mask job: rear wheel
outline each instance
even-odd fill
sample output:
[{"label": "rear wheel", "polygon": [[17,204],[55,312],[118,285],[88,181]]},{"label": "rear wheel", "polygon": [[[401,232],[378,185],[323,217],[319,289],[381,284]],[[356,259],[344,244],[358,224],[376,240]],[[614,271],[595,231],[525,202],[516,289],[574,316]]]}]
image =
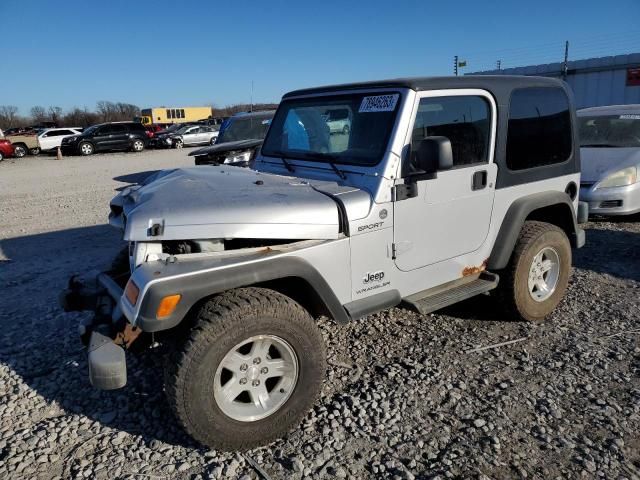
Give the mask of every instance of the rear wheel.
[{"label": "rear wheel", "polygon": [[531,321],[539,321],[550,315],[562,299],[566,291],[571,267],[571,249],[569,241],[564,231],[555,225],[537,221],[526,221],[521,231],[508,266],[501,274],[499,289],[505,307],[511,312],[523,319]]},{"label": "rear wheel", "polygon": [[16,158],[20,158],[24,157],[27,153],[27,148],[23,145],[19,144],[14,146],[14,155]]},{"label": "rear wheel", "polygon": [[243,288],[227,292],[206,303],[199,312],[196,323],[183,346],[178,349],[168,363],[166,373],[166,389],[168,397],[178,419],[188,433],[200,442],[212,448],[224,450],[246,449],[266,444],[283,435],[296,425],[311,407],[319,393],[326,366],[326,357],[323,339],[315,322],[303,308],[291,299],[277,292],[262,288]]},{"label": "rear wheel", "polygon": [[346,135],[349,133],[349,127],[348,125],[344,125],[342,132],[345,136]]},{"label": "rear wheel", "polygon": [[4,159],[4,156],[2,152],[0,152],[0,161],[1,163]]},{"label": "rear wheel", "polygon": [[92,144],[88,142],[83,142],[78,146],[79,150],[82,155],[86,156],[90,155],[94,153],[94,148]]},{"label": "rear wheel", "polygon": [[213,139],[212,137],[209,143],[211,144],[209,145],[214,145],[216,143],[217,137],[213,137]]},{"label": "rear wheel", "polygon": [[145,146],[143,141],[139,139],[135,139],[132,144],[132,150],[135,152],[139,152],[143,151]]},{"label": "rear wheel", "polygon": [[29,153],[35,156],[40,154],[41,153],[41,149],[38,147],[34,148],[32,148]]}]

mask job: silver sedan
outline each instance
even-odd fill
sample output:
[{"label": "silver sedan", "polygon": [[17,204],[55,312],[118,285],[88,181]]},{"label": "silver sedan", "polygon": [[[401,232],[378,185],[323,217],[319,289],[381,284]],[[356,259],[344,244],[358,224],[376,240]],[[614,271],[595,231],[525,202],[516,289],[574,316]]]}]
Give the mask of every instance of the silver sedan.
[{"label": "silver sedan", "polygon": [[607,215],[628,215],[640,212],[640,104],[619,106],[595,107],[578,110],[579,130],[581,149],[581,160],[582,168],[581,177],[580,200],[588,202],[590,214]]}]

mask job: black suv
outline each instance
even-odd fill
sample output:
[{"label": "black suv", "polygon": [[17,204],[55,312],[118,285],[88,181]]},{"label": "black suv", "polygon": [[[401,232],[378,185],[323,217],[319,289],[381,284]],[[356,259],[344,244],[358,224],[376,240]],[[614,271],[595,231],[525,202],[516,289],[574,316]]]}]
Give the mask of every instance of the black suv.
[{"label": "black suv", "polygon": [[66,154],[75,154],[90,155],[97,151],[105,151],[128,150],[139,152],[146,147],[148,139],[144,126],[142,124],[134,122],[120,122],[116,123],[106,123],[94,125],[84,130],[82,134],[64,138],[61,145],[62,152]]}]

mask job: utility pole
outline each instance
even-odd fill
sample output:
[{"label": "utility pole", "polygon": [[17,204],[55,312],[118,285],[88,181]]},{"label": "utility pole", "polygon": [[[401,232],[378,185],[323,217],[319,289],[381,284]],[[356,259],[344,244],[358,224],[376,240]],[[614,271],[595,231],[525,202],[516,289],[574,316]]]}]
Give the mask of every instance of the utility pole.
[{"label": "utility pole", "polygon": [[458,76],[458,57],[456,54],[454,57],[454,75],[457,76]]},{"label": "utility pole", "polygon": [[562,71],[562,79],[566,81],[568,70],[568,59],[569,41],[565,41],[565,46],[564,61]]},{"label": "utility pole", "polygon": [[253,98],[254,84],[254,80],[252,80],[251,83],[251,87],[250,104],[250,112],[254,111],[253,110]]},{"label": "utility pole", "polygon": [[497,68],[497,70],[501,70],[501,60],[497,60],[496,64]]}]

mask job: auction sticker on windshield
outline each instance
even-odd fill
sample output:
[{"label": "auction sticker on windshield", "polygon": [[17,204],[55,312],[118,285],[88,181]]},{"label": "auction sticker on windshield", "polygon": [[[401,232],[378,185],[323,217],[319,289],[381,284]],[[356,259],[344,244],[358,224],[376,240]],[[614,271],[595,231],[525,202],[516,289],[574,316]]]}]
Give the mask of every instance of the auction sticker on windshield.
[{"label": "auction sticker on windshield", "polygon": [[359,113],[376,112],[384,112],[393,111],[395,108],[400,94],[390,94],[388,95],[368,96],[364,97],[359,109]]}]

